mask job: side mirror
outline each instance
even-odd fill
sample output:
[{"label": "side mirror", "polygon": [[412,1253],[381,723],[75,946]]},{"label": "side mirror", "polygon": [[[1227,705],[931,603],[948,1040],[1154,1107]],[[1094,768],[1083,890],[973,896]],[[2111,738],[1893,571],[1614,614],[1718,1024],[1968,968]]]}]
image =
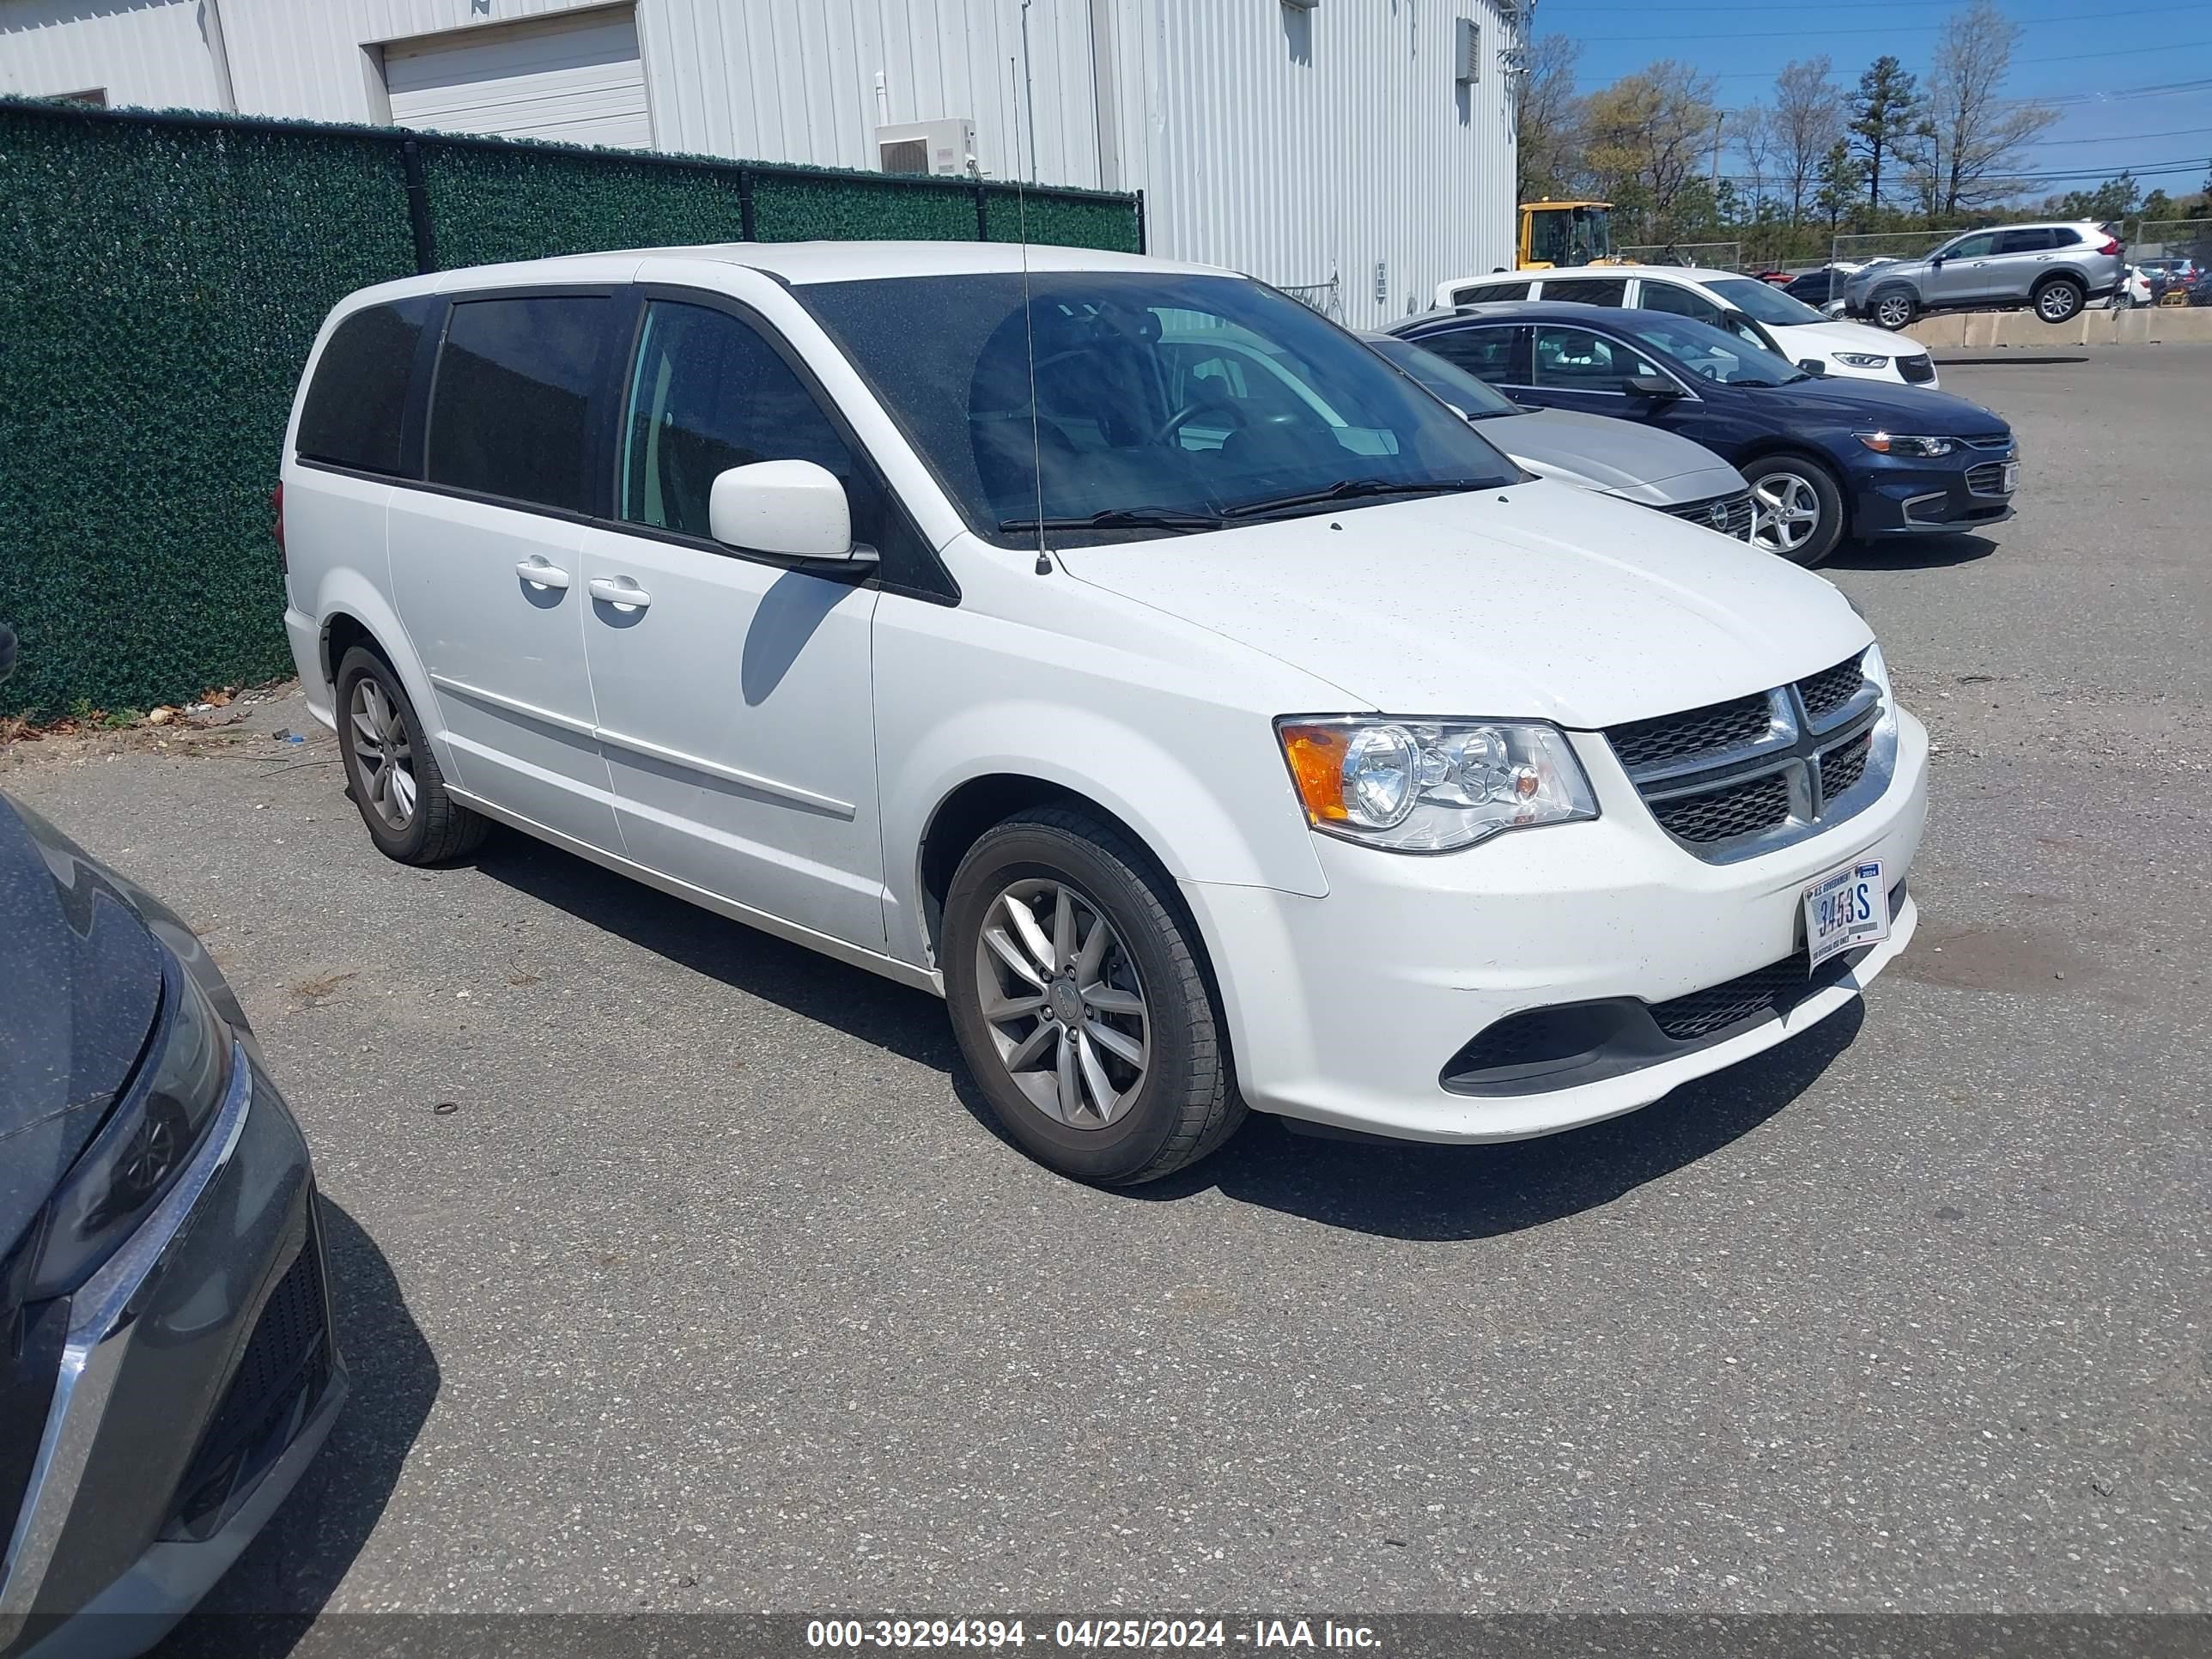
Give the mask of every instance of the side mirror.
[{"label": "side mirror", "polygon": [[1657,399],[1673,399],[1681,396],[1680,389],[1671,380],[1662,375],[1636,375],[1626,380],[1625,389],[1632,395]]},{"label": "side mirror", "polygon": [[1808,358],[1799,361],[1796,366],[1806,374],[1817,377],[1826,376],[1828,372],[1826,362],[1818,359]]},{"label": "side mirror", "polygon": [[0,623],[0,681],[3,681],[9,677],[15,668],[18,653],[18,640],[12,629]]},{"label": "side mirror", "polygon": [[874,560],[872,550],[854,545],[849,506],[844,488],[836,476],[817,463],[797,459],[755,463],[723,471],[713,481],[709,501],[709,530],[715,541],[742,550],[815,561],[854,562]]},{"label": "side mirror", "polygon": [[1931,267],[1939,268],[1944,264],[1947,257],[1944,253],[1939,252],[1929,256],[1929,262]]}]

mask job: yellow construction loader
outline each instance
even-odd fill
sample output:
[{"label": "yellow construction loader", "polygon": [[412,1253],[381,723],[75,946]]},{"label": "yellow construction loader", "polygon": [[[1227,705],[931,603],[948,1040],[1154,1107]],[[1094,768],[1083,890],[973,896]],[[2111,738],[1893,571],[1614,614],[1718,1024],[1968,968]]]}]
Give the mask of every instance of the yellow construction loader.
[{"label": "yellow construction loader", "polygon": [[1543,269],[1619,264],[1612,254],[1609,230],[1610,203],[1594,201],[1543,201],[1520,204],[1516,262],[1520,269]]}]

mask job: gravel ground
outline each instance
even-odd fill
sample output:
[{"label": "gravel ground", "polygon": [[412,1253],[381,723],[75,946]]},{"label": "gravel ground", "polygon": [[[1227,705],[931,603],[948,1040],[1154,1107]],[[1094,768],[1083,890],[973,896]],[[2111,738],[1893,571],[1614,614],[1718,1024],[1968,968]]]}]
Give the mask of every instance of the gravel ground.
[{"label": "gravel ground", "polygon": [[1859,1012],[1621,1121],[1516,1147],[1445,1150],[1316,1143],[1263,1120],[1188,1176],[1134,1193],[1094,1192],[1046,1175],[981,1127],[938,1004],[714,918],[513,836],[459,867],[416,873],[377,858],[342,795],[331,744],[294,696],[247,707],[224,733],[17,744],[4,784],[182,909],[233,975],[318,1155],[356,1396],[319,1464],[210,1604],[226,1611],[1018,1608],[2212,1610],[2212,1273],[2206,1000],[2212,592],[2201,437],[2212,354],[2166,347],[2064,363],[1947,368],[1944,384],[2011,417],[2027,453],[2022,513],[1989,536],[1845,555],[1831,573],[1867,611],[1939,744],[1930,836],[1914,878],[1924,931]]}]

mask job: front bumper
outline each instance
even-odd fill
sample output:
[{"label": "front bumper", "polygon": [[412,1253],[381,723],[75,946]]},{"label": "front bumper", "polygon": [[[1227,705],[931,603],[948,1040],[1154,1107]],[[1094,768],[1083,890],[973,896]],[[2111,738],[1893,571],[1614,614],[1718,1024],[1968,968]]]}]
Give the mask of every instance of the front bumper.
[{"label": "front bumper", "polygon": [[2019,461],[2017,448],[2000,451],[1966,448],[1939,461],[1904,460],[1868,453],[1867,461],[1853,477],[1850,533],[1859,538],[1881,538],[1964,532],[2002,523],[2014,516],[2014,495],[2000,488],[2003,466]]},{"label": "front bumper", "polygon": [[1254,1108],[1339,1128],[1435,1142],[1496,1142],[1554,1133],[1638,1109],[1682,1085],[1783,1042],[1844,1007],[1911,942],[1918,914],[1909,896],[1893,920],[1891,936],[1838,979],[1774,1019],[1688,1051],[1595,1080],[1508,1097],[1474,1097],[1446,1089],[1443,1075],[1466,1043],[1497,1022],[1528,1010],[1626,997],[1662,1004],[1764,969],[1802,948],[1802,891],[1812,879],[1851,860],[1880,858],[1891,884],[1905,879],[1924,827],[1928,736],[1918,720],[1900,710],[1894,772],[1888,789],[1854,817],[1785,848],[1731,864],[1707,864],[1664,836],[1601,737],[1574,736],[1601,805],[1597,820],[1505,835],[1462,853],[1431,858],[1395,855],[1316,837],[1330,890],[1317,900],[1263,888],[1188,883],[1182,888],[1213,953],[1243,1094]]},{"label": "front bumper", "polygon": [[225,1571],[293,1485],[328,1431],[347,1387],[332,1334],[312,1168],[299,1128],[241,1036],[228,1092],[198,1156],[157,1209],[98,1274],[73,1297],[33,1311],[67,1325],[35,1462],[13,1523],[0,1583],[0,1656],[64,1656],[137,1654],[159,1639]]}]

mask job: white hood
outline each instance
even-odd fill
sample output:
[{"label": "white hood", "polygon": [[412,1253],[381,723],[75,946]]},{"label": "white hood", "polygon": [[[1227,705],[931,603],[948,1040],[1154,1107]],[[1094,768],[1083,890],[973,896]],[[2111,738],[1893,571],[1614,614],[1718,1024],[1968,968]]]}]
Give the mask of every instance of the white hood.
[{"label": "white hood", "polygon": [[1067,550],[1059,556],[1076,577],[1213,630],[1328,682],[1346,693],[1345,713],[1370,708],[1405,715],[1533,717],[1584,730],[1695,707],[1769,688],[1832,665],[1870,642],[1867,624],[1827,581],[1744,544],[1642,507],[1539,480],[1498,490],[1346,508],[1228,531]]},{"label": "white hood", "polygon": [[1872,353],[1889,359],[1926,353],[1927,348],[1908,336],[1854,322],[1835,321],[1815,324],[1769,325],[1770,331],[1786,349],[1792,362],[1810,355],[1829,357],[1838,352]]}]

